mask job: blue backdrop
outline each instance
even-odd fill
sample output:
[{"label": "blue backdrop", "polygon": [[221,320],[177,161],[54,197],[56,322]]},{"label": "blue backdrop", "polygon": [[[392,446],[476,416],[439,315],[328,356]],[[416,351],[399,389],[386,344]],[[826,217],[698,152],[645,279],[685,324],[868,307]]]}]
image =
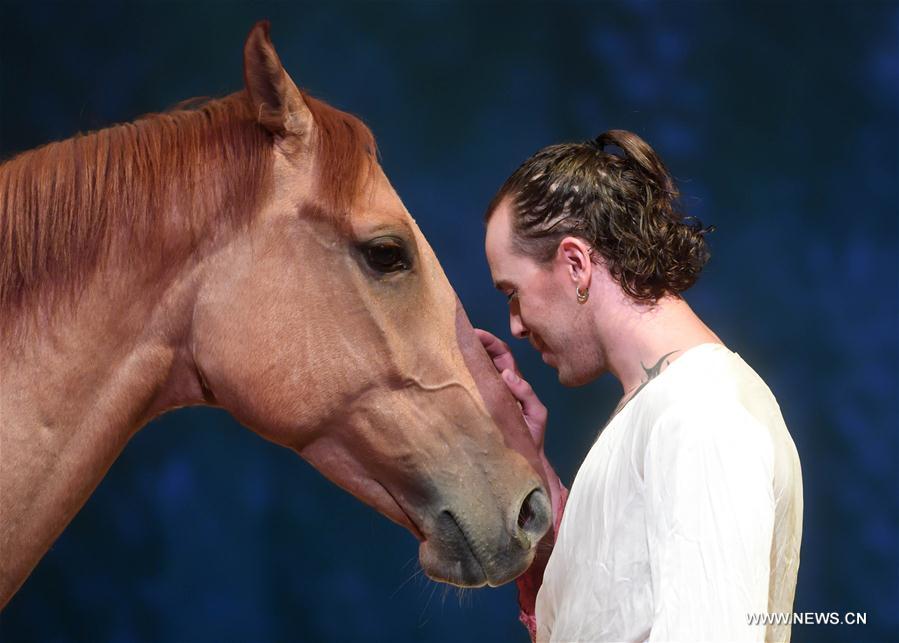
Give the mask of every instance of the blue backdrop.
[{"label": "blue backdrop", "polygon": [[[240,88],[242,40],[255,20],[268,16],[282,60],[300,86],[365,119],[378,137],[385,170],[430,241],[475,324],[509,336],[504,299],[492,290],[482,248],[482,211],[495,190],[524,157],[550,143],[589,138],[609,128],[632,129],[654,145],[679,181],[688,211],[719,229],[712,237],[713,259],[688,300],[717,333],[764,377],[778,398],[802,459],[805,487],[805,530],[795,610],[867,612],[867,626],[794,626],[796,641],[899,641],[899,453],[897,405],[899,394],[899,264],[897,260],[899,113],[899,6],[895,2],[498,4],[398,3],[302,4],[173,3],[57,4],[2,1],[0,12],[0,152],[3,158],[42,143],[170,107],[190,95],[221,95]],[[89,501],[0,617],[2,641],[527,641],[516,619],[514,587],[458,593],[420,577],[413,537],[337,489],[293,454],[265,442],[217,410],[187,409],[162,417],[137,435]],[[514,343],[522,367],[551,412],[546,449],[567,484],[617,399],[619,386],[609,377],[581,389],[565,390],[526,345]]]}]

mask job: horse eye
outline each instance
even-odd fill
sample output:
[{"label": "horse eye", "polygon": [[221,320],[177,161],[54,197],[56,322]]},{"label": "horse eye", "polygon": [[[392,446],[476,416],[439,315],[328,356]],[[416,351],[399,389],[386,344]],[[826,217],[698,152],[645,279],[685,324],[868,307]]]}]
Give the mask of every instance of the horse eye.
[{"label": "horse eye", "polygon": [[364,253],[367,262],[372,269],[382,273],[392,273],[406,270],[411,266],[404,247],[397,239],[378,239],[365,246]]}]

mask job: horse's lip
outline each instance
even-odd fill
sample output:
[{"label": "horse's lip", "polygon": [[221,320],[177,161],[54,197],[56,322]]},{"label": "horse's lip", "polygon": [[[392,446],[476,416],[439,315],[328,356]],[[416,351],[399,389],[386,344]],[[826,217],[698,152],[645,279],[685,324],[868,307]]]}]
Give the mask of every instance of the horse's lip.
[{"label": "horse's lip", "polygon": [[375,481],[386,493],[391,499],[399,511],[405,519],[406,526],[409,529],[419,542],[424,542],[426,539],[421,530],[403,506],[396,498],[386,485],[377,480]]},{"label": "horse's lip", "polygon": [[447,510],[446,512],[462,536],[464,542],[471,556],[477,564],[481,571],[485,583],[489,583],[489,577],[480,558],[474,548],[466,530],[452,511]]},{"label": "horse's lip", "polygon": [[434,537],[422,544],[419,556],[422,568],[430,579],[454,585],[458,587],[474,588],[492,584],[483,564],[475,552],[471,542],[461,522],[451,510],[446,509],[440,512],[434,526]]}]

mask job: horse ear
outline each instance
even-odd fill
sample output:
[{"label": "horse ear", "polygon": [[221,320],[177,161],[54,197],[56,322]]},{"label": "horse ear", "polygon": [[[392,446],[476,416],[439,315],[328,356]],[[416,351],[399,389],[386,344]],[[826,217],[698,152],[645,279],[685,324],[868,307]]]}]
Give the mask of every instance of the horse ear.
[{"label": "horse ear", "polygon": [[267,20],[258,22],[250,32],[244,47],[244,76],[245,84],[259,122],[272,133],[284,136],[291,134],[302,136],[310,130],[312,125],[312,116],[298,88],[284,69],[269,36],[270,24]]}]

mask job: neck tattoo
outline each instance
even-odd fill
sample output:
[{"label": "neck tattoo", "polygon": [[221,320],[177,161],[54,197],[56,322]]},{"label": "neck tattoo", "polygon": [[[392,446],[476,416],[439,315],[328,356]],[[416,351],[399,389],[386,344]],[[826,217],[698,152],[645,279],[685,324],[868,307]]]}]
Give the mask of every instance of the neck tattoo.
[{"label": "neck tattoo", "polygon": [[641,362],[641,366],[644,371],[645,378],[639,386],[632,392],[624,397],[613,412],[612,418],[635,396],[653,379],[659,375],[663,366],[664,361],[666,366],[671,363],[666,359],[681,349],[677,349],[664,355],[651,367],[647,367]]}]

